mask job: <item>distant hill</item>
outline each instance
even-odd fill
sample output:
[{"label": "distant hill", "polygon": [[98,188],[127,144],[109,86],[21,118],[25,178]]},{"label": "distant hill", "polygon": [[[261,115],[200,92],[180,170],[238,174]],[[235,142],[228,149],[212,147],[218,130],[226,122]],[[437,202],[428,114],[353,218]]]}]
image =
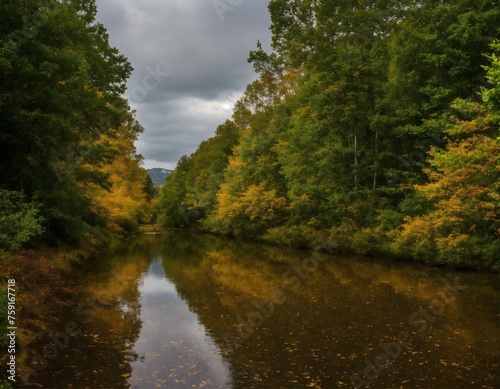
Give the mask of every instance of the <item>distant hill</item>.
[{"label": "distant hill", "polygon": [[162,185],[165,181],[166,177],[172,173],[174,171],[170,170],[161,168],[154,168],[150,169],[146,169],[149,174],[152,181],[155,186]]}]

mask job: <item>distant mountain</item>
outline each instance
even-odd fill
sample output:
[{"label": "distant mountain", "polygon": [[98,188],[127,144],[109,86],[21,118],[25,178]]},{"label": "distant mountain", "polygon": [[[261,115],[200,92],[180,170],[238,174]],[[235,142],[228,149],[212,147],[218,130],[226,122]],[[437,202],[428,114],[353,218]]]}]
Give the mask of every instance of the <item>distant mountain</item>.
[{"label": "distant mountain", "polygon": [[152,181],[155,186],[162,185],[165,181],[166,177],[172,173],[173,171],[171,170],[159,168],[154,168],[150,169],[146,169],[149,174]]}]

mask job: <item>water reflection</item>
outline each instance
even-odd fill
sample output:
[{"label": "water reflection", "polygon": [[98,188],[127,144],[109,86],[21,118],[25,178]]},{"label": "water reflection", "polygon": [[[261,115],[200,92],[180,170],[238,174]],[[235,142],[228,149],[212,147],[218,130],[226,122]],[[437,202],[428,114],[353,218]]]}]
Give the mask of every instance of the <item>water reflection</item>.
[{"label": "water reflection", "polygon": [[178,295],[175,285],[167,280],[160,261],[157,260],[151,264],[139,290],[141,296],[140,301],[142,308],[142,327],[139,337],[134,346],[134,351],[139,354],[140,360],[131,363],[132,373],[129,383],[135,388],[152,388],[163,387],[176,388],[229,387],[228,378],[229,374],[217,348],[210,339],[203,326],[198,320],[197,315],[191,312],[186,304]]},{"label": "water reflection", "polygon": [[[138,286],[143,273],[147,269],[151,256],[151,249],[156,243],[150,239],[142,238],[130,244],[125,253],[113,258],[104,258],[87,266],[74,274],[75,280],[81,287],[78,300],[74,302],[75,309],[62,321],[63,325],[48,329],[53,333],[61,332],[68,323],[74,323],[79,327],[76,336],[70,338],[67,347],[62,349],[32,381],[31,385],[53,388],[129,388],[127,380],[132,371],[130,363],[138,358],[133,346],[140,333],[142,325]],[[40,349],[48,341],[45,337],[36,348]]]},{"label": "water reflection", "polygon": [[[408,332],[413,344],[404,347],[390,367],[380,372],[370,387],[440,388],[463,387],[471,388],[500,387],[499,377],[500,342],[498,277],[492,275],[454,272],[399,263],[332,257],[306,273],[300,266],[309,253],[182,232],[168,232],[161,235],[142,236],[131,242],[126,252],[116,258],[101,261],[98,266],[79,279],[83,285],[82,298],[98,300],[101,304],[95,309],[94,322],[85,324],[81,335],[73,340],[64,357],[56,360],[44,373],[43,384],[50,388],[54,382],[64,383],[60,387],[135,388],[229,387],[234,388],[325,388],[352,387],[350,377],[355,374],[362,376],[367,361],[373,361],[386,343],[394,342],[400,333]],[[431,303],[457,276],[462,288],[456,299],[449,299],[442,311],[421,331],[422,323],[410,318]],[[245,333],[236,343],[231,335]],[[276,298],[276,289],[281,291],[281,298]]]},{"label": "water reflection", "polygon": [[[363,375],[365,359],[372,360],[382,351],[381,344],[395,341],[401,332],[408,332],[413,338],[413,343],[404,349],[390,369],[383,371],[374,382],[374,387],[425,387],[429,388],[468,387],[495,387],[499,381],[499,332],[498,291],[492,287],[499,281],[495,276],[461,273],[391,262],[373,262],[350,258],[333,258],[323,263],[305,279],[300,278],[297,267],[307,257],[306,253],[274,247],[223,240],[191,234],[168,234],[160,241],[165,273],[214,338],[231,366],[232,384],[234,388],[305,388],[309,387],[330,388],[351,386],[350,377],[355,374]],[[453,281],[457,276],[465,290],[458,298],[448,303],[442,313],[421,333],[421,323],[409,318],[436,299],[446,286],[447,279]],[[274,304],[272,314],[260,321],[256,304],[273,302],[273,292],[278,287],[286,293],[283,304]],[[233,347],[227,347],[227,333],[247,332],[251,334]],[[283,286],[285,276],[291,271],[302,282]]]}]

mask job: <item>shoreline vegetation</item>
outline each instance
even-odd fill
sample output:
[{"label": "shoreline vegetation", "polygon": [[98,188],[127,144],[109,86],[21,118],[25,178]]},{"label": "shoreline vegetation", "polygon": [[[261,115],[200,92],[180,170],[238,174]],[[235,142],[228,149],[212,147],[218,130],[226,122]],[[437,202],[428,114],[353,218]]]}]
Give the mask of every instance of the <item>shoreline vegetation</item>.
[{"label": "shoreline vegetation", "polygon": [[162,188],[158,203],[159,223],[167,227],[191,229],[240,238],[298,247],[325,245],[337,251],[362,255],[381,255],[447,267],[500,270],[500,103],[500,9],[491,1],[481,1],[474,8],[466,1],[445,1],[381,3],[357,7],[350,1],[299,2],[287,0],[272,0],[268,6],[271,15],[272,51],[267,53],[259,42],[248,58],[258,76],[235,105],[232,118],[218,126],[213,137],[203,142],[193,154],[182,157]]},{"label": "shoreline vegetation", "polygon": [[[110,44],[105,27],[97,21],[95,0],[60,2],[29,0],[20,2],[5,1],[0,4],[0,149],[0,267],[2,278],[0,301],[5,307],[7,279],[15,279],[19,296],[17,346],[21,355],[39,335],[47,332],[47,321],[65,310],[77,287],[66,278],[70,271],[102,253],[117,250],[125,237],[138,232],[156,232],[155,217],[161,227],[186,229],[301,248],[327,247],[364,256],[381,254],[443,267],[500,270],[500,42],[500,10],[494,1],[437,1],[378,2],[366,7],[355,7],[352,2],[270,0],[272,53],[266,53],[259,42],[249,58],[258,76],[235,106],[232,118],[218,127],[214,137],[203,142],[192,156],[183,156],[163,186],[159,197],[133,144],[143,130],[123,95],[133,66]],[[0,315],[0,332],[5,333],[7,319],[5,309]]]}]

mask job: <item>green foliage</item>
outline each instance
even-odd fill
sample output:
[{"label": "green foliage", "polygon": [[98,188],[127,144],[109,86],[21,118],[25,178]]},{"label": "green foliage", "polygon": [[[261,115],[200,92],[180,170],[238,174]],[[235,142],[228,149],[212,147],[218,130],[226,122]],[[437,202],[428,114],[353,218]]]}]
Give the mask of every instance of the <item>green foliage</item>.
[{"label": "green foliage", "polygon": [[[0,313],[0,330],[2,334],[7,334],[8,320],[7,312],[8,300],[7,289],[2,287],[0,290],[0,305],[3,309]],[[5,335],[0,338],[0,346],[3,350],[7,347],[8,343],[8,339]]]},{"label": "green foliage", "polygon": [[500,121],[500,47],[500,41],[497,40],[491,45],[493,52],[489,58],[491,62],[491,67],[488,66],[484,68],[488,72],[486,77],[491,87],[490,89],[483,88],[482,93],[482,98],[487,109],[491,112],[493,120]]},{"label": "green foliage", "polygon": [[43,229],[41,225],[43,219],[39,215],[39,204],[32,202],[28,202],[26,196],[21,192],[6,191],[0,188],[0,255],[3,253],[18,250],[35,237],[43,233]]},{"label": "green foliage", "polygon": [[500,68],[500,61],[497,54],[500,50],[500,45],[494,43],[492,47],[495,53],[492,58],[492,67],[487,74],[493,87],[482,91],[483,103],[467,103],[461,100],[456,101],[454,105],[467,120],[456,120],[450,127],[446,121],[441,122],[449,139],[444,150],[435,149],[430,152],[429,166],[425,171],[429,178],[429,182],[415,187],[415,192],[403,202],[401,208],[407,215],[400,229],[393,230],[390,234],[392,239],[392,250],[400,255],[404,253],[423,260],[463,266],[488,267],[496,267],[500,266],[498,245],[500,230],[500,173],[498,157],[500,153],[500,144],[497,140],[499,121],[499,106],[492,102],[491,96],[495,96],[500,80],[494,78]]},{"label": "green foliage", "polygon": [[318,232],[313,228],[303,225],[299,225],[295,226],[282,226],[269,228],[266,233],[262,236],[262,240],[269,242],[292,247],[305,248],[312,247],[318,239]]},{"label": "green foliage", "polygon": [[3,379],[0,379],[0,389],[13,389],[13,387],[11,383]]},{"label": "green foliage", "polygon": [[219,135],[203,143],[193,155],[182,159],[176,171],[165,184],[159,203],[160,220],[169,226],[202,228],[213,232],[297,246],[311,246],[321,236],[338,250],[367,254],[382,253],[457,266],[492,267],[498,257],[498,164],[498,130],[500,103],[498,60],[498,44],[489,46],[500,34],[500,9],[495,1],[433,0],[423,2],[411,0],[383,1],[320,0],[316,1],[272,0],[270,6],[273,53],[266,53],[259,42],[249,58],[259,76],[247,89],[235,106],[230,126],[236,129],[227,140]]},{"label": "green foliage", "polygon": [[[109,44],[106,30],[96,19],[96,5],[94,0],[66,1],[25,0],[20,2],[8,0],[0,3],[0,128],[0,190],[25,193],[28,205],[34,198],[40,207],[23,208],[17,212],[26,212],[22,217],[17,213],[11,214],[12,224],[3,235],[2,242],[15,236],[8,244],[10,249],[17,249],[32,236],[39,235],[43,226],[45,243],[80,245],[98,241],[108,223],[105,216],[97,208],[94,200],[86,189],[95,185],[107,189],[111,188],[110,172],[102,168],[131,150],[117,149],[102,139],[118,139],[123,133],[124,124],[133,122],[133,114],[122,96],[132,68],[125,57]],[[131,132],[137,135],[142,129],[138,126],[132,126]],[[132,164],[139,165],[141,159],[134,159]],[[151,190],[144,184],[140,191]]]},{"label": "green foliage", "polygon": [[228,120],[217,128],[215,136],[202,143],[197,151],[189,157],[183,156],[178,163],[176,169],[167,179],[162,188],[158,204],[158,222],[163,225],[174,227],[201,227],[196,223],[211,213],[214,207],[218,190],[224,179],[224,171],[228,163],[228,158],[232,153],[239,136],[239,130],[233,122]]},{"label": "green foliage", "polygon": [[158,222],[159,224],[171,227],[189,227],[191,223],[187,215],[187,209],[182,203],[186,196],[187,191],[186,176],[189,169],[189,160],[187,156],[184,156],[179,160],[175,172],[168,176],[162,188],[158,204]]}]

